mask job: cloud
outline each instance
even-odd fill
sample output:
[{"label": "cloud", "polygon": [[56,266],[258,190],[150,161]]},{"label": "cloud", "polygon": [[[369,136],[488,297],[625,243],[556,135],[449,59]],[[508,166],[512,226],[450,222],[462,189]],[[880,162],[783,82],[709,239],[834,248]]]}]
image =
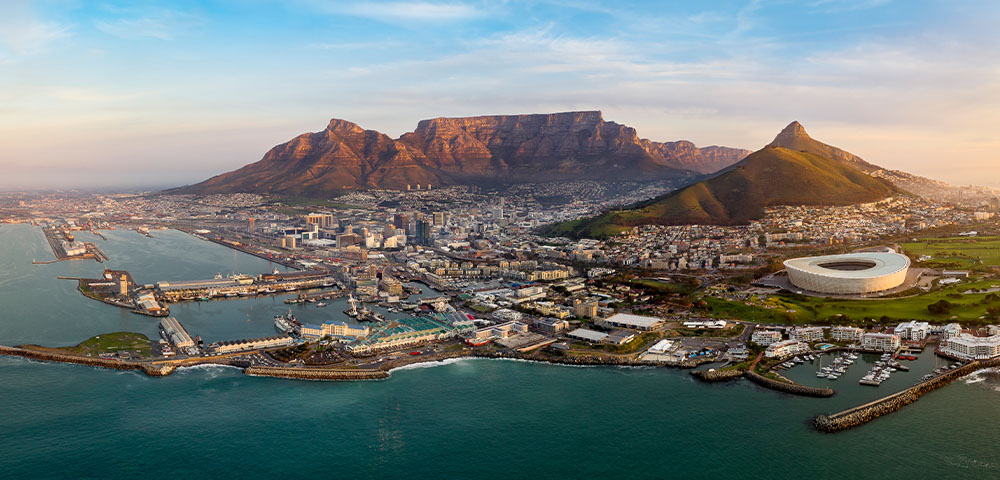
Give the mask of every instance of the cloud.
[{"label": "cloud", "polygon": [[474,19],[485,16],[485,12],[470,4],[458,3],[404,2],[376,3],[370,2],[364,2],[336,8],[333,12],[392,23],[401,22],[450,22]]},{"label": "cloud", "polygon": [[95,27],[102,32],[124,39],[144,38],[151,38],[163,40],[170,40],[204,23],[202,18],[193,14],[162,9],[146,12],[142,15],[134,15],[137,11],[114,9],[110,11],[117,17],[95,21]]},{"label": "cloud", "polygon": [[[25,2],[14,1],[10,2],[0,1],[0,44],[6,47],[16,56],[26,56],[38,54],[46,50],[52,42],[71,36],[72,31],[70,26],[56,22],[42,20],[32,11],[29,4]],[[13,59],[7,58],[8,64]],[[1,63],[4,57],[0,57]]]}]

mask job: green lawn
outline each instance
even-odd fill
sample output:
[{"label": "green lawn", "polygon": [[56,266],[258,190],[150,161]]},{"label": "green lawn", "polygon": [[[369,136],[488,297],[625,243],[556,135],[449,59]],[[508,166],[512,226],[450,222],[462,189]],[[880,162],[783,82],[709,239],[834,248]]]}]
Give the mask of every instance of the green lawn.
[{"label": "green lawn", "polygon": [[68,347],[67,349],[79,354],[87,354],[96,355],[102,353],[114,353],[118,351],[129,351],[138,352],[144,356],[149,356],[151,352],[150,342],[149,338],[141,334],[129,332],[116,332],[98,335],[86,340],[74,347]]},{"label": "green lawn", "polygon": [[971,268],[980,260],[986,265],[1000,265],[1000,237],[994,236],[984,236],[982,237],[963,237],[929,238],[914,242],[903,242],[902,246],[905,252],[915,257],[926,255],[934,257],[933,259],[923,263],[929,266],[937,265],[942,267]]}]

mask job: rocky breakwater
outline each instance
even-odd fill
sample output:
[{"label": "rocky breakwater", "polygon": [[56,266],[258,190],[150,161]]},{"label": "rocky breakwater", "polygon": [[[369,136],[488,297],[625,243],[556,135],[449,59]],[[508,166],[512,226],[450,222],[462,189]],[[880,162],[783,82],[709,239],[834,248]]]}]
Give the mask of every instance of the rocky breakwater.
[{"label": "rocky breakwater", "polygon": [[925,394],[931,392],[980,369],[1000,366],[1000,357],[988,360],[971,362],[956,369],[902,391],[863,405],[829,415],[819,415],[813,419],[813,427],[820,431],[832,433],[845,430],[859,426],[885,415],[892,413],[907,405],[915,402]]},{"label": "rocky breakwater", "polygon": [[722,382],[737,379],[743,377],[746,370],[736,369],[720,370],[713,369],[709,370],[699,370],[690,372],[693,377],[706,382]]},{"label": "rocky breakwater", "polygon": [[744,377],[758,385],[770,389],[797,395],[813,397],[829,397],[834,395],[835,391],[830,388],[819,388],[809,387],[792,382],[783,382],[769,378],[748,370],[745,372]]},{"label": "rocky breakwater", "polygon": [[115,359],[108,359],[96,357],[90,357],[59,353],[51,351],[36,350],[32,348],[0,346],[0,355],[15,356],[34,360],[75,364],[120,370],[138,370],[150,376],[166,376],[173,372],[176,367],[172,365],[155,365],[143,362],[134,362]]},{"label": "rocky breakwater", "polygon": [[245,368],[244,373],[248,375],[307,380],[340,381],[375,380],[389,378],[389,372],[382,370],[340,369],[306,368],[266,367],[255,366]]}]

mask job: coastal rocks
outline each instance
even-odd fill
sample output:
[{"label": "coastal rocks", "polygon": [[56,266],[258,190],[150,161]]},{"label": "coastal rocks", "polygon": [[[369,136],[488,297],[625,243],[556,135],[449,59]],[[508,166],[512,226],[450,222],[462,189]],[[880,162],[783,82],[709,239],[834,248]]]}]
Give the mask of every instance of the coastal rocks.
[{"label": "coastal rocks", "polygon": [[813,397],[829,397],[834,395],[834,390],[830,388],[819,388],[809,387],[794,383],[783,382],[768,378],[751,371],[746,371],[744,375],[750,381],[763,387],[774,390],[797,395]]},{"label": "coastal rocks", "polygon": [[244,369],[246,375],[308,380],[343,381],[374,380],[389,378],[389,372],[381,370],[344,370],[304,368],[262,367],[255,366]]},{"label": "coastal rocks", "polygon": [[0,355],[16,356],[35,360],[77,364],[96,367],[120,370],[138,370],[152,376],[162,376],[173,372],[172,368],[168,371],[162,367],[143,363],[95,357],[88,357],[40,351],[17,347],[0,346]]},{"label": "coastal rocks", "polygon": [[745,370],[736,369],[724,370],[716,370],[699,370],[690,372],[692,376],[705,382],[720,382],[738,379],[744,376]]}]

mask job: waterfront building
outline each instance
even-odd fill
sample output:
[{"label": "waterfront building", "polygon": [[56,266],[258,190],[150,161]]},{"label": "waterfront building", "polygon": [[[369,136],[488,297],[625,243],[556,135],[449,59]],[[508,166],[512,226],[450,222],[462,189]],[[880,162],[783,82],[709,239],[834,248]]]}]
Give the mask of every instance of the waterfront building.
[{"label": "waterfront building", "polygon": [[517,334],[528,333],[528,325],[518,321],[511,321],[500,324],[475,330],[472,335],[472,339],[478,342],[490,339],[505,339]]},{"label": "waterfront building", "polygon": [[652,354],[661,355],[665,354],[674,349],[675,342],[668,339],[664,339],[659,341],[651,347],[649,348],[648,352]]},{"label": "waterfront building", "polygon": [[824,329],[821,327],[798,327],[792,329],[790,332],[790,339],[807,342],[821,341],[824,337]]},{"label": "waterfront building", "polygon": [[780,342],[782,340],[783,336],[781,332],[777,330],[760,329],[758,328],[753,331],[751,335],[751,340],[752,342],[762,346],[768,346],[774,343]]},{"label": "waterfront building", "polygon": [[861,338],[861,348],[867,350],[873,350],[887,352],[892,352],[899,348],[901,342],[899,337],[895,334],[879,333],[864,333]]},{"label": "waterfront building", "polygon": [[1000,356],[1000,335],[994,335],[987,337],[977,337],[970,334],[958,334],[948,340],[947,344],[940,347],[941,352],[951,356],[969,360],[980,359],[987,359]]},{"label": "waterfront building", "polygon": [[302,337],[308,339],[318,339],[325,336],[338,337],[351,337],[355,338],[369,335],[372,329],[368,326],[352,325],[342,321],[334,321],[330,320],[320,325],[312,324],[307,324],[302,327],[301,332]]},{"label": "waterfront building", "polygon": [[357,341],[346,348],[355,355],[369,355],[381,351],[407,347],[430,341],[447,338],[454,335],[454,329],[444,324],[427,317],[405,318],[394,321],[387,327],[372,333],[366,338]]},{"label": "waterfront building", "polygon": [[605,333],[583,328],[578,328],[567,333],[569,337],[593,343],[600,343],[609,335]]},{"label": "waterfront building", "polygon": [[[946,344],[949,339],[961,334],[962,330],[961,325],[957,323],[950,323],[941,328],[941,336],[942,344]],[[1000,333],[1000,331],[996,332],[993,330],[994,326],[990,326],[990,335]]]},{"label": "waterfront building", "polygon": [[898,324],[895,328],[894,332],[901,340],[908,341],[923,341],[928,335],[930,330],[930,326],[928,322],[923,322],[911,321]]},{"label": "waterfront building", "polygon": [[398,280],[385,274],[384,273],[380,283],[381,289],[389,295],[401,295],[403,291],[402,283]]},{"label": "waterfront building", "polygon": [[216,353],[223,354],[267,348],[274,348],[292,345],[296,340],[289,336],[274,336],[268,337],[217,342],[210,345],[208,349]]},{"label": "waterfront building", "polygon": [[567,321],[555,318],[542,318],[535,320],[534,325],[539,332],[551,335],[555,335],[567,330],[570,324]]},{"label": "waterfront building", "polygon": [[161,320],[159,324],[160,333],[162,337],[177,348],[180,349],[193,348],[195,344],[193,340],[186,330],[175,317],[169,317]]},{"label": "waterfront building", "polygon": [[644,316],[624,313],[618,313],[598,322],[609,327],[621,328],[625,328],[648,331],[658,328],[663,324],[663,320],[659,318],[655,317]]},{"label": "waterfront building", "polygon": [[864,332],[861,328],[850,326],[835,326],[830,328],[830,335],[833,340],[844,342],[856,342],[860,340]]},{"label": "waterfront building", "polygon": [[614,345],[622,345],[631,341],[636,337],[636,332],[627,330],[618,330],[613,332],[604,338],[603,342]]},{"label": "waterfront building", "polygon": [[794,355],[804,354],[810,351],[808,344],[797,340],[785,340],[769,344],[765,351],[765,356],[769,358],[782,358]]}]

